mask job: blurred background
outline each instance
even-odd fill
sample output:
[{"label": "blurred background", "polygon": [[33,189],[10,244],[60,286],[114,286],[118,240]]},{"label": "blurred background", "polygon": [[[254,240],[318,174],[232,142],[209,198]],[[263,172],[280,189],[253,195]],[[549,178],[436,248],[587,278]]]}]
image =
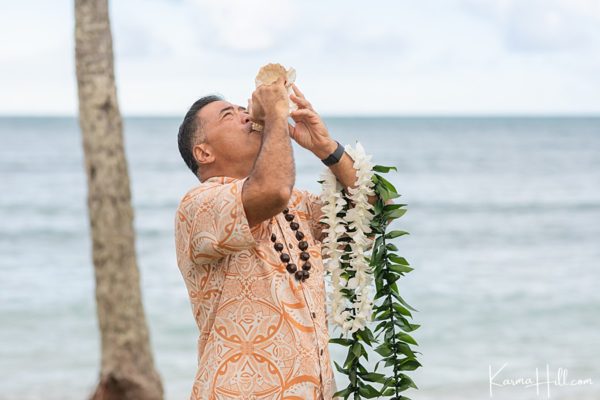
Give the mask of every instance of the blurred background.
[{"label": "blurred background", "polygon": [[[384,1],[373,4],[358,1],[234,0],[130,0],[110,3],[116,75],[132,188],[142,291],[155,359],[169,400],[188,398],[196,368],[196,329],[183,280],[176,265],[173,228],[175,211],[182,194],[199,183],[179,157],[176,140],[178,126],[190,105],[203,94],[218,93],[243,106],[254,88],[254,76],[261,65],[275,61],[297,69],[297,84],[325,120],[333,137],[346,145],[359,140],[377,163],[397,166],[399,172],[388,174],[410,211],[393,226],[411,232],[395,242],[415,269],[400,282],[403,297],[418,310],[413,321],[423,326],[415,332],[423,367],[411,374],[420,389],[407,392],[412,399],[600,399],[600,189],[600,0],[512,0]],[[69,1],[24,0],[0,5],[0,233],[0,400],[82,400],[94,389],[99,369],[100,346],[95,306],[82,145],[77,118],[73,4]],[[297,186],[318,193],[321,162],[296,145]],[[539,392],[514,381],[535,378],[539,374]],[[332,344],[334,360],[344,355]]]}]

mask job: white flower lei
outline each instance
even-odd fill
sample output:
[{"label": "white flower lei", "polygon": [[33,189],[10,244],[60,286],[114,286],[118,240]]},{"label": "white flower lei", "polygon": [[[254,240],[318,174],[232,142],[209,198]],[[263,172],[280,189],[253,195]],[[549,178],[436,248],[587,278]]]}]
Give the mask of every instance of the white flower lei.
[{"label": "white flower lei", "polygon": [[[361,144],[356,141],[356,149],[346,145],[345,151],[354,161],[353,165],[357,172],[357,179],[355,187],[348,189],[349,198],[354,207],[344,212],[346,201],[342,194],[343,186],[328,168],[322,174],[322,185],[323,217],[321,221],[329,226],[323,231],[327,233],[322,247],[326,270],[331,274],[332,286],[333,291],[329,296],[333,323],[342,329],[344,334],[353,333],[364,328],[371,319],[373,302],[371,294],[373,276],[371,268],[365,257],[365,252],[372,242],[366,235],[371,232],[370,223],[374,215],[369,211],[374,207],[368,201],[368,196],[376,194],[373,189],[371,156],[366,154]],[[345,234],[353,239],[348,243],[352,249],[347,253],[337,241]],[[354,290],[354,304],[349,304],[350,300],[341,290],[345,288]],[[341,274],[346,271],[355,271],[354,276],[347,281]],[[340,263],[341,259],[344,254],[349,254],[349,265]],[[345,213],[341,218],[336,215],[341,212]],[[354,313],[350,312],[347,308],[354,309]]]}]

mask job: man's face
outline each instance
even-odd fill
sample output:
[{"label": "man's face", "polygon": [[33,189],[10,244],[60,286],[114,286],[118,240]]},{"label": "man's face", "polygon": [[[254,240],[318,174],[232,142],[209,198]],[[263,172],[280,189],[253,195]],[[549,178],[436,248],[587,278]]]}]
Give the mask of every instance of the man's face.
[{"label": "man's face", "polygon": [[216,169],[222,171],[227,175],[227,171],[232,174],[243,172],[249,173],[259,152],[261,144],[261,134],[251,129],[252,123],[245,108],[225,101],[215,101],[205,106],[200,110],[199,117],[202,122],[202,129],[206,137],[205,144],[207,151],[211,152],[213,157],[208,157],[208,160],[212,160]]}]

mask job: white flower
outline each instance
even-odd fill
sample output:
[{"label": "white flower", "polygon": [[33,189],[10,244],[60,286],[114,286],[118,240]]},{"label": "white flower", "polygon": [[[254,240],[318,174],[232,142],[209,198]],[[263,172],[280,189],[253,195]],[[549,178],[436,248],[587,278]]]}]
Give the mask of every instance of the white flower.
[{"label": "white flower", "polygon": [[[342,192],[343,188],[331,170],[327,169],[322,174],[323,181],[321,198],[324,204],[322,208],[323,216],[322,222],[329,226],[324,231],[328,234],[323,243],[323,255],[330,257],[325,260],[326,269],[331,275],[333,293],[329,296],[334,322],[346,334],[353,333],[364,328],[371,317],[373,302],[371,298],[372,274],[365,252],[371,243],[371,239],[367,238],[366,234],[371,232],[370,224],[373,217],[373,206],[368,201],[368,197],[375,194],[373,189],[371,156],[367,156],[361,144],[357,142],[355,149],[350,146],[346,146],[346,152],[354,161],[353,165],[356,170],[357,177],[355,187],[347,188],[352,207],[344,213],[343,209],[347,205]],[[352,239],[349,243],[351,249],[348,253],[349,259],[347,263],[341,263],[341,258],[346,254],[344,250],[338,248],[341,235],[346,235]],[[349,298],[340,291],[344,289],[351,289],[354,294]],[[343,272],[354,273],[348,281],[341,276]],[[343,213],[343,217],[338,217],[337,213]],[[354,313],[347,311],[348,306]],[[353,303],[349,304],[352,298]]]}]

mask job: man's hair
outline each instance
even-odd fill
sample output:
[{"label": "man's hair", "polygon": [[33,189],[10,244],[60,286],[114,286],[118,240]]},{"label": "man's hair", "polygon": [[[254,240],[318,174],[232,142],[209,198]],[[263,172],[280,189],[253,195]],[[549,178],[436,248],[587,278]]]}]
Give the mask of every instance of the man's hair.
[{"label": "man's hair", "polygon": [[215,95],[208,95],[194,102],[186,114],[179,128],[178,137],[178,143],[179,151],[185,163],[195,176],[199,176],[197,174],[199,166],[194,158],[192,149],[195,144],[197,134],[202,130],[202,123],[197,115],[203,107],[215,101],[220,101],[224,100],[221,96]]}]

